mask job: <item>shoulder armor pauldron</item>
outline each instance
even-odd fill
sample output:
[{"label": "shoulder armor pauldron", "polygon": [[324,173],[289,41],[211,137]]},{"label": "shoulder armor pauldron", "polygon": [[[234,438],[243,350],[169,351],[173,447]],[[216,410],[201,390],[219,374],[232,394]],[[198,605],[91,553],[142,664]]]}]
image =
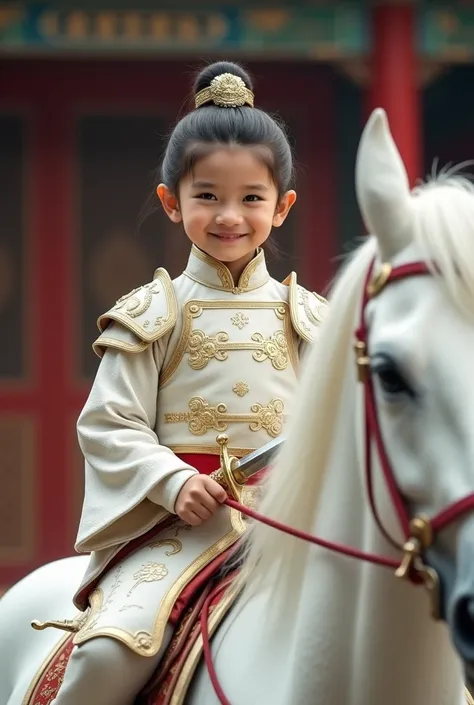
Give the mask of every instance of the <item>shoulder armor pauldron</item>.
[{"label": "shoulder armor pauldron", "polygon": [[297,276],[295,272],[292,272],[283,283],[289,287],[289,299],[290,313],[293,326],[295,330],[302,339],[308,342],[315,341],[317,334],[317,329],[321,324],[327,311],[328,303],[326,299],[315,292],[310,292],[297,283]]},{"label": "shoulder armor pauldron", "polygon": [[[172,281],[167,271],[160,267],[155,273],[153,281],[135,289],[120,298],[111,309],[99,317],[97,324],[101,334],[94,344],[94,349],[98,354],[101,347],[114,347],[134,352],[139,352],[145,349],[147,345],[159,339],[175,326],[177,319],[178,306]],[[109,335],[107,329],[113,321],[121,326],[112,326]]]}]

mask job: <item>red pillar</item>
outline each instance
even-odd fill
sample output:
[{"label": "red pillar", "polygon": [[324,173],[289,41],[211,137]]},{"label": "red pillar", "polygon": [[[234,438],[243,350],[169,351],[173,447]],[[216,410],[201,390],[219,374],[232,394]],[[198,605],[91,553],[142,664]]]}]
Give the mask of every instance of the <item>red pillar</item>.
[{"label": "red pillar", "polygon": [[367,98],[368,114],[376,107],[381,107],[386,110],[393,136],[406,166],[411,185],[422,175],[422,133],[420,95],[418,84],[418,61],[415,28],[415,6],[409,3],[392,5],[388,3],[372,8],[372,33],[371,82]]}]

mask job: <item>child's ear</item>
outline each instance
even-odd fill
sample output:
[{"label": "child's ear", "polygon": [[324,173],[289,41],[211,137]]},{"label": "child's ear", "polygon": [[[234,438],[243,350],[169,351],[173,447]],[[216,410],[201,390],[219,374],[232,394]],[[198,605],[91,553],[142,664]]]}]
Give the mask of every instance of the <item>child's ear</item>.
[{"label": "child's ear", "polygon": [[182,217],[180,212],[178,199],[165,184],[158,184],[156,191],[165,212],[173,223],[178,223],[182,221]]},{"label": "child's ear", "polygon": [[289,190],[282,197],[277,205],[273,220],[273,226],[278,227],[282,225],[286,218],[291,208],[294,204],[296,200],[296,192],[293,190]]}]

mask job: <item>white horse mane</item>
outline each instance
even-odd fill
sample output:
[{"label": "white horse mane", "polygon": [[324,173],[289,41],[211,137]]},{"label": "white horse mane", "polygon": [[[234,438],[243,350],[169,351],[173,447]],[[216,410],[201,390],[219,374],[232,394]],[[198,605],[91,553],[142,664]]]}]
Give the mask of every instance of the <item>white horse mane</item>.
[{"label": "white horse mane", "polygon": [[[293,415],[287,429],[287,440],[274,465],[265,486],[265,493],[260,509],[263,514],[308,532],[314,531],[319,501],[333,442],[333,426],[339,414],[346,413],[348,426],[355,409],[341,409],[340,404],[348,359],[352,352],[354,327],[359,310],[363,284],[369,264],[377,251],[377,240],[370,235],[347,261],[336,278],[330,298],[329,314],[320,331],[320,337],[305,361]],[[412,239],[426,263],[435,262],[448,293],[457,306],[472,316],[474,312],[474,185],[465,177],[450,169],[433,176],[412,190],[410,199],[413,207]],[[263,588],[270,587],[276,615],[284,603],[286,611],[296,606],[309,548],[307,543],[255,522],[246,544],[246,566],[240,579],[245,585],[244,600]],[[352,382],[356,384],[355,368]]]}]

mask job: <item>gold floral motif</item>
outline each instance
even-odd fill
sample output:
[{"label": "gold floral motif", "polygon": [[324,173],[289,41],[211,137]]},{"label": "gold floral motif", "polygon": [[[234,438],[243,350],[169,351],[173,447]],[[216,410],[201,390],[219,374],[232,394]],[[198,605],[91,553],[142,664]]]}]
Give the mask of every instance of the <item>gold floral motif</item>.
[{"label": "gold floral motif", "polygon": [[92,610],[90,613],[91,619],[87,621],[80,631],[78,632],[81,636],[86,634],[94,628],[102,615],[106,612],[113,601],[116,592],[122,583],[123,581],[123,566],[120,564],[117,568],[115,573],[114,580],[109,590],[109,592],[105,600],[94,614]]},{"label": "gold floral motif", "polygon": [[288,343],[284,331],[281,330],[274,333],[269,339],[265,339],[263,335],[259,333],[252,334],[252,340],[259,344],[261,348],[254,352],[252,356],[257,362],[263,362],[268,359],[276,370],[284,370],[288,365],[289,356]]},{"label": "gold floral motif", "polygon": [[145,652],[149,651],[153,645],[152,635],[145,631],[141,631],[136,634],[134,638],[135,645],[138,650]]},{"label": "gold floral motif", "polygon": [[[125,312],[132,318],[138,317],[147,311],[151,304],[153,296],[160,293],[158,282],[156,280],[143,286],[135,289],[118,299],[112,310]],[[144,291],[145,295],[142,302],[136,294],[140,291]]]},{"label": "gold floral motif", "polygon": [[227,359],[228,353],[225,346],[229,338],[228,334],[222,331],[217,333],[215,337],[208,336],[202,330],[194,330],[191,334],[189,338],[187,351],[189,356],[188,359],[189,365],[194,369],[198,370],[204,368],[208,363],[210,359],[215,358],[216,360],[223,361]]},{"label": "gold floral motif", "polygon": [[277,331],[267,339],[260,333],[253,334],[250,342],[237,342],[229,341],[229,335],[223,331],[218,332],[215,336],[206,335],[202,330],[196,329],[190,333],[187,348],[188,362],[191,368],[197,370],[203,369],[209,362],[213,358],[219,361],[227,361],[229,351],[243,350],[250,351],[255,351],[251,357],[258,362],[263,362],[269,359],[275,370],[284,370],[288,366],[289,356],[288,342],[284,330]]},{"label": "gold floral motif", "polygon": [[249,385],[242,381],[239,381],[234,384],[232,391],[240,397],[242,397],[246,395],[249,391]]},{"label": "gold floral motif", "polygon": [[163,580],[167,576],[169,571],[164,564],[151,561],[141,567],[133,576],[134,580],[138,581],[130,588],[126,596],[129,597],[134,589],[143,583],[154,582]]},{"label": "gold floral motif", "polygon": [[170,556],[174,555],[178,553],[182,550],[182,544],[180,540],[168,538],[170,539],[166,539],[154,540],[148,544],[149,549],[160,548],[166,546],[170,546],[172,550],[165,551],[165,556]]},{"label": "gold floral motif", "polygon": [[277,399],[269,402],[269,404],[264,406],[259,403],[252,405],[251,410],[253,413],[257,415],[257,419],[250,424],[250,430],[254,431],[258,431],[262,429],[266,430],[269,435],[276,438],[281,432],[283,427],[283,418],[284,404],[282,400]]},{"label": "gold floral motif", "polygon": [[249,323],[249,319],[247,315],[246,317],[241,311],[239,311],[232,317],[231,318],[232,324],[238,328],[240,330],[241,330]]},{"label": "gold floral motif", "polygon": [[227,405],[223,402],[212,407],[203,397],[194,397],[188,402],[189,412],[170,413],[165,415],[165,423],[187,422],[190,432],[194,435],[203,435],[210,429],[220,432],[226,431],[230,422],[242,423],[248,423],[250,431],[258,431],[263,429],[272,437],[277,437],[281,432],[283,425],[284,402],[280,399],[272,399],[266,406],[258,403],[251,406],[251,413],[245,414],[233,414],[227,412]]}]

